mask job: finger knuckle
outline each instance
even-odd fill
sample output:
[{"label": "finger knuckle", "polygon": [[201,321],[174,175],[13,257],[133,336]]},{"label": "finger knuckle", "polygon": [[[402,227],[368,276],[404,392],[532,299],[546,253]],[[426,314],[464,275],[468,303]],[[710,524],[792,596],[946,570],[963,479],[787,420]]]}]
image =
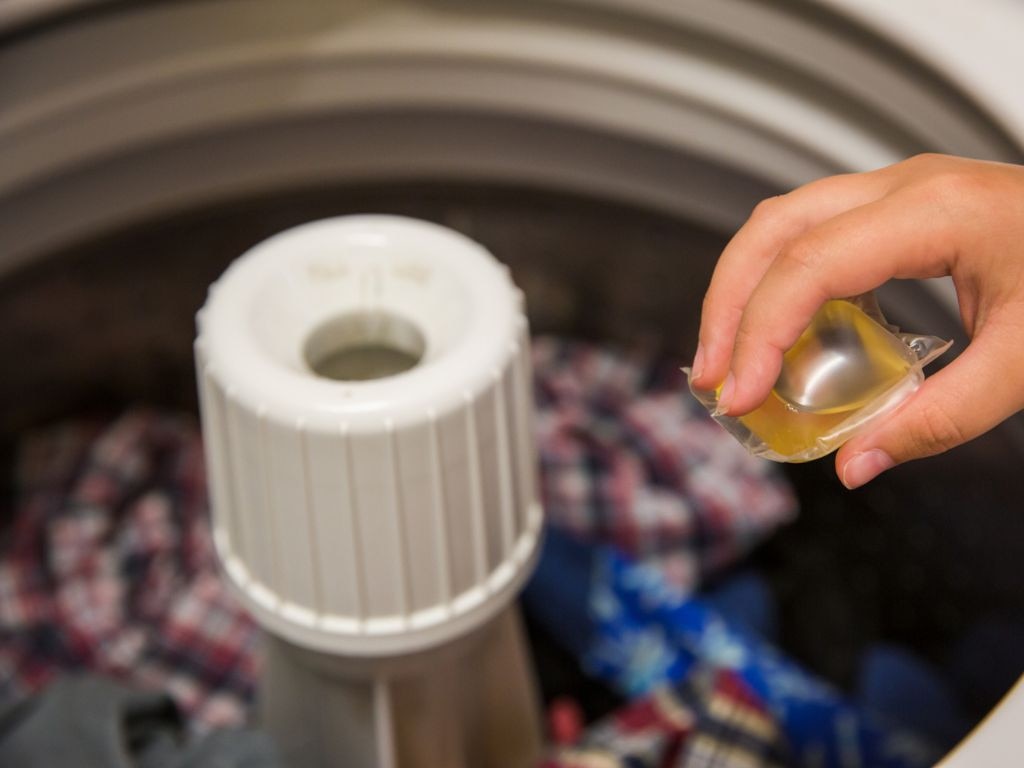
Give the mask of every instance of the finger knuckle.
[{"label": "finger knuckle", "polygon": [[745,363],[758,356],[767,342],[765,336],[765,324],[758,320],[756,313],[748,310],[743,316],[737,329],[735,345],[735,357]]},{"label": "finger knuckle", "polygon": [[714,309],[716,302],[716,298],[711,288],[704,295],[701,306],[701,313],[702,317],[708,316]]},{"label": "finger knuckle", "polygon": [[905,202],[910,205],[934,212],[937,222],[953,222],[963,220],[965,216],[983,212],[984,207],[991,196],[986,180],[955,166],[948,166],[936,169],[906,187],[904,192]]},{"label": "finger knuckle", "polygon": [[784,218],[784,195],[778,195],[761,200],[754,208],[750,217],[751,221],[762,223],[779,221]]},{"label": "finger knuckle", "polygon": [[944,168],[935,172],[928,177],[926,184],[927,189],[936,197],[941,200],[953,200],[961,196],[974,185],[974,180],[971,175],[955,168]]},{"label": "finger knuckle", "polygon": [[705,325],[716,325],[731,321],[734,312],[729,297],[724,292],[712,289],[706,293],[702,302],[701,317]]},{"label": "finger knuckle", "polygon": [[986,172],[980,169],[966,166],[951,166],[938,171],[930,177],[927,183],[928,192],[936,203],[949,214],[957,216],[982,214],[994,202],[1006,199],[998,175]]},{"label": "finger knuckle", "polygon": [[736,340],[736,344],[737,350],[747,350],[751,348],[755,342],[756,335],[749,318],[745,316],[741,321],[740,325],[737,331]]},{"label": "finger knuckle", "polygon": [[784,350],[767,331],[764,325],[756,322],[749,322],[742,325],[737,333],[735,352],[733,358],[733,370],[742,370],[744,379],[749,383],[760,382],[765,383],[764,395],[778,376]]},{"label": "finger knuckle", "polygon": [[910,158],[910,162],[918,164],[932,164],[940,162],[946,157],[940,153],[934,152],[921,152],[914,155]]},{"label": "finger knuckle", "polygon": [[933,152],[923,152],[912,156],[898,164],[899,165],[912,170],[919,171],[937,168],[945,164],[948,160],[947,156]]},{"label": "finger knuckle", "polygon": [[966,441],[967,437],[961,425],[945,408],[935,405],[924,408],[920,413],[917,428],[911,441],[911,447],[915,454],[923,456],[932,455],[946,451]]},{"label": "finger knuckle", "polygon": [[783,249],[779,256],[781,264],[794,271],[804,273],[813,273],[822,260],[823,256],[821,248],[808,238],[802,238],[792,242]]}]

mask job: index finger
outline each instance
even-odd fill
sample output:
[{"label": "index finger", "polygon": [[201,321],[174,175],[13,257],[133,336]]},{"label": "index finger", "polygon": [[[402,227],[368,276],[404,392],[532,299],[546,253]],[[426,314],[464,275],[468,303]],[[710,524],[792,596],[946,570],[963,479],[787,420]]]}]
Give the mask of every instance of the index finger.
[{"label": "index finger", "polygon": [[955,239],[944,214],[931,201],[903,191],[836,216],[789,243],[765,274],[752,293],[740,321],[730,368],[732,384],[728,402],[719,404],[729,415],[741,415],[755,409],[767,396],[781,371],[782,357],[809,324],[825,300],[856,295],[870,291],[892,278],[933,277],[948,274],[948,265],[955,252]]},{"label": "index finger", "polygon": [[693,384],[699,388],[712,389],[726,377],[733,351],[734,340],[749,298],[785,244],[804,232],[842,212],[879,198],[885,191],[885,181],[878,172],[828,177],[812,182],[784,195],[762,201],[725,248],[715,268],[704,302],[700,329],[698,353],[693,365]]}]

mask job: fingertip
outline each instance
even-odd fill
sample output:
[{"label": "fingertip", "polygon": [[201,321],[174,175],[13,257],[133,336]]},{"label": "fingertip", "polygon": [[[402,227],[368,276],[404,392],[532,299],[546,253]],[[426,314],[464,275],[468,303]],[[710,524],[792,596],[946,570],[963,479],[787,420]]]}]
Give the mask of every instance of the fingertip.
[{"label": "fingertip", "polygon": [[692,368],[693,376],[696,379],[700,379],[703,375],[705,360],[705,353],[702,343],[699,343],[694,357]]},{"label": "fingertip", "polygon": [[844,461],[841,466],[837,466],[837,472],[842,483],[847,489],[852,490],[860,487],[875,479],[880,474],[894,467],[896,463],[888,453],[878,447],[864,451],[855,452]]},{"label": "fingertip", "polygon": [[731,372],[726,376],[717,399],[717,406],[713,414],[715,416],[730,415],[731,402],[734,396],[735,386],[735,378]]},{"label": "fingertip", "polygon": [[835,468],[839,481],[849,490],[853,490],[866,484],[883,472],[906,460],[902,455],[898,461],[892,456],[900,456],[891,434],[895,425],[897,435],[900,431],[899,420],[909,401],[904,401],[896,410],[880,420],[871,424],[866,431],[856,435],[839,448],[835,458]]},{"label": "fingertip", "polygon": [[707,356],[704,343],[699,341],[691,368],[690,381],[697,389],[708,390],[713,389],[713,385],[705,380],[705,376],[707,368]]},{"label": "fingertip", "polygon": [[724,380],[728,374],[729,350],[723,351],[720,346],[710,341],[701,341],[698,346],[693,363],[691,377],[692,384],[698,389],[709,391],[717,388]]},{"label": "fingertip", "polygon": [[837,476],[842,483],[843,474],[843,470],[846,464],[853,455],[860,451],[855,446],[856,438],[842,445],[836,453],[834,459],[834,465]]},{"label": "fingertip", "polygon": [[781,353],[776,355],[767,350],[764,355],[754,359],[734,359],[732,370],[735,380],[734,390],[729,404],[728,414],[734,416],[742,416],[761,406],[769,395],[781,371],[782,359]]}]

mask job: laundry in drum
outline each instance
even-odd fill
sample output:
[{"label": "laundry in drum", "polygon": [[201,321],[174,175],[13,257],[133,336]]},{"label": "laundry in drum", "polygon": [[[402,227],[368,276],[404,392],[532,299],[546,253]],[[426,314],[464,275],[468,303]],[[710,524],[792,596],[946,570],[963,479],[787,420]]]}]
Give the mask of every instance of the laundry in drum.
[{"label": "laundry in drum", "polygon": [[923,367],[947,350],[952,342],[931,336],[902,333],[887,323],[872,293],[852,298],[830,300],[821,307],[799,339],[784,355],[781,373],[764,404],[742,416],[731,416],[718,412],[718,390],[698,390],[690,380],[690,390],[712,416],[754,455],[781,462],[804,462],[819,458],[837,449],[872,421],[890,412],[914,392],[924,380]]}]

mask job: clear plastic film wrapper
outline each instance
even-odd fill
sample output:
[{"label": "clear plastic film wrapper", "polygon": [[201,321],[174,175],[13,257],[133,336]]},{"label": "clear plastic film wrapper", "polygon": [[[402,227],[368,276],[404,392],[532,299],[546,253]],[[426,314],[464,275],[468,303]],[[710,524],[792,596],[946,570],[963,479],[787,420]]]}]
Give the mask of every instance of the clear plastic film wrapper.
[{"label": "clear plastic film wrapper", "polygon": [[694,388],[689,368],[691,392],[723,426],[754,455],[780,462],[807,462],[831,453],[869,424],[890,412],[914,393],[924,380],[923,367],[946,351],[952,342],[932,336],[903,333],[887,323],[873,294],[825,302],[794,346],[785,354],[781,374],[765,402],[754,411],[739,417],[718,412],[718,390],[706,391]]}]

